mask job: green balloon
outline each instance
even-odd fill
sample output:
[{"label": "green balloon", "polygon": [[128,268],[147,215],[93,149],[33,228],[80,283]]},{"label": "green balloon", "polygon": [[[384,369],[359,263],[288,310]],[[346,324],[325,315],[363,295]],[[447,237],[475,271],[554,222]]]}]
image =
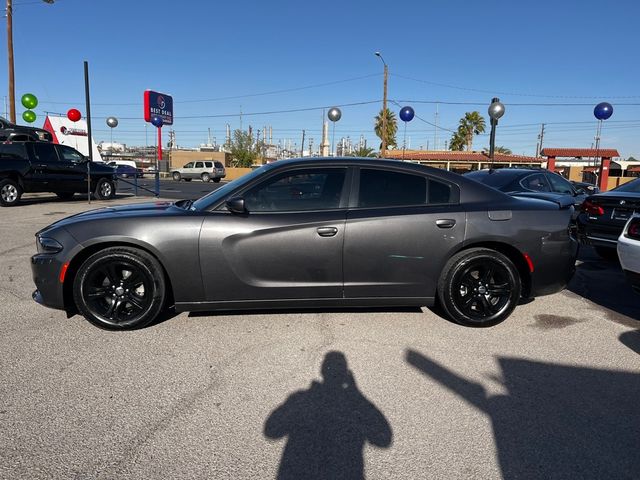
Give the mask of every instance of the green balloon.
[{"label": "green balloon", "polygon": [[36,96],[30,93],[25,93],[21,98],[21,102],[24,107],[28,109],[32,109],[37,107],[38,103],[38,100]]},{"label": "green balloon", "polygon": [[29,123],[33,123],[36,119],[36,113],[30,110],[26,110],[28,111],[23,112],[22,116],[23,120]]}]

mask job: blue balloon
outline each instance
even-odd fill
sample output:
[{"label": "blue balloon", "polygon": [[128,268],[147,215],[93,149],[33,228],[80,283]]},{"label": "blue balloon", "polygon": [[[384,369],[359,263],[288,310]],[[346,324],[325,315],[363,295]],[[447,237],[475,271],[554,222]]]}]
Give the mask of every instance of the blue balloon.
[{"label": "blue balloon", "polygon": [[409,106],[404,106],[400,111],[399,115],[402,121],[407,122],[411,121],[414,117],[415,116],[415,112],[413,108]]},{"label": "blue balloon", "polygon": [[163,126],[163,119],[159,116],[156,115],[151,118],[151,122],[155,127],[159,128]]},{"label": "blue balloon", "polygon": [[602,102],[595,106],[594,111],[594,116],[599,120],[605,120],[609,119],[612,115],[613,109],[612,105],[606,102]]}]

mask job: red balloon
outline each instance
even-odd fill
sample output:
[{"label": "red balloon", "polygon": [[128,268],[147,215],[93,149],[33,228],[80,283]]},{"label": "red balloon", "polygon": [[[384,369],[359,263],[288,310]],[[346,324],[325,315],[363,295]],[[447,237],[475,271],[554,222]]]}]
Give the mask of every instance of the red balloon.
[{"label": "red balloon", "polygon": [[72,121],[72,122],[76,122],[80,120],[81,118],[81,112],[78,110],[73,108],[69,110],[68,109],[67,115],[68,119]]}]

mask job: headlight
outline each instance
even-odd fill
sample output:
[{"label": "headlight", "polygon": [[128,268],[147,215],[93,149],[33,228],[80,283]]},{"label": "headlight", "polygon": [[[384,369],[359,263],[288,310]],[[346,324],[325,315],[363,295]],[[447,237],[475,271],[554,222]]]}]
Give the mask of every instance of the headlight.
[{"label": "headlight", "polygon": [[43,254],[53,254],[62,251],[63,247],[59,242],[51,238],[45,237],[37,236],[37,249],[38,253]]}]

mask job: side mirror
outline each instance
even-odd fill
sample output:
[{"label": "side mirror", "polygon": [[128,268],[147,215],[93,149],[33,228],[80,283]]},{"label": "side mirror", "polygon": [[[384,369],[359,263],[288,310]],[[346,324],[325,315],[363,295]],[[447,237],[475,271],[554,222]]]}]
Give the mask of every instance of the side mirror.
[{"label": "side mirror", "polygon": [[237,214],[243,214],[247,212],[245,206],[245,202],[244,198],[240,197],[234,197],[226,200],[226,208],[231,212]]}]

